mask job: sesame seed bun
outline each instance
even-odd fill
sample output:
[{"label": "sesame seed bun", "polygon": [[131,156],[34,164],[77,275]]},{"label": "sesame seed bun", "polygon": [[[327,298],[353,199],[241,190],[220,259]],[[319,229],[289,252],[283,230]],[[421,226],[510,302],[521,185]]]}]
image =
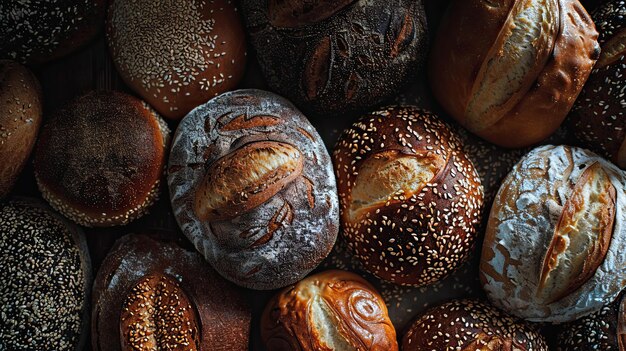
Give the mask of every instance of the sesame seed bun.
[{"label": "sesame seed bun", "polygon": [[116,92],[92,92],[78,98],[54,114],[43,127],[35,153],[34,163],[36,180],[43,197],[56,209],[67,217],[84,226],[103,227],[126,224],[144,214],[152,203],[157,199],[169,140],[169,130],[161,118],[142,101],[131,96]]},{"label": "sesame seed bun", "polygon": [[28,0],[24,1],[3,1],[0,17],[0,58],[16,60],[21,63],[30,64],[40,64],[66,55],[81,47],[95,37],[100,31],[104,23],[106,0],[53,0],[39,1]]},{"label": "sesame seed bun", "polygon": [[28,159],[35,143],[42,119],[42,106],[41,91],[39,83],[35,76],[26,68],[12,61],[0,60],[0,161],[0,199],[11,190]]},{"label": "sesame seed bun", "polygon": [[544,339],[539,332],[522,321],[514,319],[497,309],[485,303],[475,300],[455,300],[430,309],[417,319],[403,338],[402,351],[444,351],[505,350],[534,351],[547,351],[548,348]]},{"label": "sesame seed bun", "polygon": [[434,115],[412,106],[391,106],[365,115],[341,135],[333,154],[338,183],[343,234],[351,251],[362,261],[366,269],[380,278],[399,284],[420,286],[441,280],[467,260],[476,239],[476,231],[481,221],[483,201],[483,190],[480,179],[473,165],[461,148],[460,139]]},{"label": "sesame seed bun", "polygon": [[231,0],[112,0],[108,13],[107,36],[110,51],[117,70],[129,86],[166,118],[180,119],[195,107],[224,92],[235,88],[243,76],[246,65],[246,44],[244,30],[236,7]]},{"label": "sesame seed bun", "polygon": [[2,322],[0,326],[0,348],[6,350],[71,350],[82,351],[86,345],[89,316],[88,302],[91,285],[91,264],[84,235],[80,228],[52,211],[47,205],[37,200],[21,198],[0,204],[0,287],[0,311]]}]

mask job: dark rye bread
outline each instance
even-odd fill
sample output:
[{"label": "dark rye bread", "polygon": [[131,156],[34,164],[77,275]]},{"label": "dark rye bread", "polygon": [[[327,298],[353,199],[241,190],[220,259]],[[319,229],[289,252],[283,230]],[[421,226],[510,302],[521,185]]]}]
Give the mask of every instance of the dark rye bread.
[{"label": "dark rye bread", "polygon": [[20,198],[0,204],[0,321],[0,350],[24,351],[35,350],[46,350],[82,351],[86,344],[89,319],[88,299],[91,287],[91,264],[84,234],[80,228],[52,211],[45,203],[32,199]]},{"label": "dark rye bread", "polygon": [[115,92],[91,92],[78,98],[51,116],[43,128],[36,148],[34,162],[36,179],[43,197],[65,216],[84,226],[109,226],[125,224],[143,215],[147,209],[158,197],[159,187],[164,168],[169,137],[169,131],[164,121],[143,101],[126,94]]},{"label": "dark rye bread", "polygon": [[13,61],[5,60],[0,60],[0,161],[0,198],[4,197],[11,190],[28,159],[35,144],[37,135],[42,121],[42,103],[41,90],[38,80],[27,68]]},{"label": "dark rye bread", "polygon": [[173,211],[183,232],[221,275],[240,285],[255,289],[274,289],[295,283],[316,267],[327,255],[334,245],[338,230],[338,201],[330,157],[318,133],[305,117],[287,100],[274,94],[259,90],[240,90],[223,94],[196,109],[182,120],[174,138],[169,161],[168,180]]},{"label": "dark rye bread", "polygon": [[427,33],[426,18],[421,0],[393,0],[382,2],[358,0],[326,1],[288,0],[249,0],[241,3],[250,33],[251,41],[256,50],[262,71],[271,89],[287,97],[306,113],[325,117],[353,111],[361,111],[390,97],[416,77],[427,52]]},{"label": "dark rye bread", "polygon": [[107,36],[110,51],[117,69],[126,83],[165,117],[179,120],[195,107],[224,92],[235,88],[243,76],[246,66],[246,40],[243,25],[234,2],[230,0],[189,0],[167,1],[141,0],[112,0],[108,15]]},{"label": "dark rye bread", "polygon": [[467,260],[477,237],[476,231],[481,222],[483,203],[483,188],[476,170],[461,148],[460,139],[434,115],[412,106],[390,106],[365,115],[342,134],[333,153],[338,185],[343,233],[349,248],[371,273],[383,279],[399,284],[421,286],[441,280]]},{"label": "dark rye bread", "polygon": [[238,351],[248,350],[248,343],[251,313],[242,290],[220,277],[197,252],[185,249],[172,242],[161,241],[152,235],[130,234],[119,239],[103,262],[95,280],[93,290],[91,335],[93,351],[205,350],[216,349]]},{"label": "dark rye bread", "polygon": [[5,0],[0,5],[0,58],[15,60],[22,63],[37,64],[61,57],[75,50],[95,37],[103,27],[106,7],[106,0],[48,0],[44,1],[26,0]]},{"label": "dark rye bread", "polygon": [[428,310],[417,319],[403,338],[402,351],[462,351],[495,350],[538,351],[549,351],[544,339],[539,332],[521,320],[516,319],[485,303],[475,300],[455,300]]},{"label": "dark rye bread", "polygon": [[626,169],[626,117],[623,112],[626,101],[624,94],[626,67],[626,12],[626,2],[614,0],[605,3],[596,9],[591,15],[600,34],[599,39],[602,51],[599,59],[574,106],[570,115],[569,124],[578,142],[616,163],[622,169]]}]

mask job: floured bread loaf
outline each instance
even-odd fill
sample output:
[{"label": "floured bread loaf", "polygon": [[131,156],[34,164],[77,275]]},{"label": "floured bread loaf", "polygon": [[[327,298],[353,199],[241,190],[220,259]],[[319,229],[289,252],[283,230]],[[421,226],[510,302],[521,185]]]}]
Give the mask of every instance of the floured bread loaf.
[{"label": "floured bread loaf", "polygon": [[453,2],[442,22],[431,52],[429,65],[430,81],[435,97],[454,118],[472,132],[493,143],[507,147],[522,147],[541,141],[554,132],[565,118],[582,88],[599,54],[596,29],[592,21],[578,0],[513,0],[499,1],[461,0]]},{"label": "floured bread loaf", "polygon": [[614,299],[626,283],[626,276],[622,268],[626,265],[626,228],[623,223],[626,213],[626,176],[616,166],[587,150],[565,146],[543,146],[533,150],[520,161],[505,180],[498,193],[492,207],[483,248],[480,271],[482,283],[491,300],[498,306],[516,315],[534,321],[563,322],[572,320],[595,311]]}]

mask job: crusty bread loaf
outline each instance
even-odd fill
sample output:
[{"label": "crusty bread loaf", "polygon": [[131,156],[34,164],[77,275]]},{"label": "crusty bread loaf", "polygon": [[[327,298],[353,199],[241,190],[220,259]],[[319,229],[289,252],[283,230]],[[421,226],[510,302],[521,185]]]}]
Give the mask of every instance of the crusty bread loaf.
[{"label": "crusty bread loaf", "polygon": [[168,179],[173,210],[184,233],[220,274],[239,285],[256,289],[273,289],[295,283],[316,267],[327,255],[334,244],[338,230],[338,203],[331,161],[323,142],[311,124],[290,102],[274,94],[258,90],[240,90],[223,94],[194,110],[180,123],[174,139],[169,162]]},{"label": "crusty bread loaf", "polygon": [[564,146],[543,146],[533,150],[520,161],[502,184],[492,207],[483,248],[481,264],[481,280],[491,300],[498,306],[513,314],[534,321],[565,322],[598,310],[605,304],[613,300],[626,283],[626,276],[621,268],[626,264],[626,230],[624,220],[626,216],[626,175],[613,164],[586,150]]},{"label": "crusty bread loaf", "polygon": [[162,241],[143,234],[130,234],[118,240],[99,270],[93,287],[92,322],[91,336],[93,351],[203,350],[212,350],[219,344],[219,349],[237,351],[248,350],[248,344],[251,312],[241,290],[219,276],[197,252],[185,249],[174,243]]},{"label": "crusty bread loaf", "polygon": [[0,198],[4,197],[11,190],[28,159],[35,144],[42,120],[42,103],[41,90],[38,80],[28,69],[12,61],[0,60],[0,161]]},{"label": "crusty bread loaf", "polygon": [[299,282],[294,286],[286,288],[274,297],[267,305],[261,319],[261,336],[268,351],[289,350],[316,351],[320,350],[349,351],[363,350],[374,351],[398,351],[395,330],[387,314],[387,309],[383,300],[373,287],[364,279],[357,275],[346,271],[330,270],[310,276]]},{"label": "crusty bread loaf", "polygon": [[343,232],[351,250],[370,272],[385,280],[407,285],[425,285],[442,279],[467,260],[476,238],[476,231],[482,216],[483,190],[480,180],[471,162],[462,151],[458,137],[434,115],[412,106],[391,106],[365,115],[342,134],[333,153],[338,182]]},{"label": "crusty bread loaf", "polygon": [[115,92],[90,92],[76,99],[49,118],[42,130],[35,153],[34,162],[36,179],[43,196],[52,206],[67,217],[84,226],[107,226],[122,225],[142,216],[158,197],[169,141],[169,129],[163,120],[145,102],[126,94]]},{"label": "crusty bread loaf", "polygon": [[416,77],[427,52],[427,25],[422,1],[404,0],[392,0],[383,2],[344,0],[311,1],[307,0],[242,0],[242,7],[250,34],[251,41],[256,50],[261,69],[271,89],[287,97],[306,113],[326,119],[330,115],[345,117],[345,113],[365,110],[392,96]]},{"label": "crusty bread loaf", "polygon": [[545,340],[538,331],[521,321],[509,316],[488,304],[475,300],[455,300],[439,306],[432,308],[419,317],[410,328],[403,338],[402,351],[470,351],[505,350],[528,351],[547,351],[548,347]]},{"label": "crusty bread loaf", "polygon": [[626,120],[623,113],[626,100],[623,91],[626,83],[623,77],[626,72],[626,24],[624,20],[626,13],[626,4],[622,1],[608,1],[591,14],[600,32],[599,42],[602,48],[600,57],[574,106],[568,121],[577,141],[615,162],[621,169],[626,169]]},{"label": "crusty bread loaf", "polygon": [[111,0],[107,26],[107,38],[112,58],[119,73],[127,84],[163,116],[172,119],[180,119],[194,108],[223,92],[234,89],[242,78],[246,67],[246,40],[243,25],[234,2],[230,0]]},{"label": "crusty bread loaf", "polygon": [[436,98],[453,117],[471,131],[489,141],[505,147],[519,147],[531,145],[544,139],[555,131],[566,117],[590,72],[600,52],[595,27],[589,16],[577,0],[510,0],[495,2],[475,0],[454,0],[440,27],[430,55],[429,71],[431,87]]},{"label": "crusty bread loaf", "polygon": [[16,198],[0,204],[0,302],[0,349],[17,351],[38,350],[51,350],[84,351],[88,338],[89,314],[89,299],[92,283],[91,261],[84,234],[80,228],[56,213],[42,201],[26,198]]}]

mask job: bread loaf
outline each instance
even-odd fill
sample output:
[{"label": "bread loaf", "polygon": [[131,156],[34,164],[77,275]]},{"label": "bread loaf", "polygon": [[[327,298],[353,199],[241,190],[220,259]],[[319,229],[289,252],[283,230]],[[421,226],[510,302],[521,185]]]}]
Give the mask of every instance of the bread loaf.
[{"label": "bread loaf", "polygon": [[626,216],[626,175],[613,164],[586,150],[574,147],[549,145],[534,149],[518,163],[502,184],[492,207],[483,247],[481,263],[481,281],[491,301],[508,312],[532,321],[566,322],[596,311],[614,299],[626,283],[626,276],[621,269],[626,263],[626,231],[624,220]]},{"label": "bread loaf", "polygon": [[316,267],[327,255],[334,244],[338,230],[338,207],[335,181],[330,158],[321,139],[311,124],[292,104],[283,98],[268,92],[257,90],[240,90],[223,94],[194,110],[180,123],[174,139],[169,162],[168,179],[173,210],[184,233],[220,274],[240,285],[255,289],[273,289],[295,283]]},{"label": "bread loaf", "polygon": [[316,274],[306,278],[294,286],[286,288],[272,299],[266,307],[261,320],[261,336],[268,351],[289,350],[315,351],[319,350],[348,351],[356,350],[381,351],[398,351],[395,330],[387,315],[387,309],[381,297],[367,281],[355,274],[345,271],[332,270]]},{"label": "bread loaf", "polygon": [[463,152],[458,137],[434,115],[411,106],[390,106],[364,116],[341,135],[334,152],[334,160],[338,183],[343,233],[350,249],[363,263],[366,269],[380,278],[401,284],[418,286],[433,283],[445,277],[467,260],[476,238],[476,229],[480,223],[483,200],[483,189],[479,178],[471,162]]},{"label": "bread loaf", "polygon": [[429,66],[430,83],[435,97],[453,118],[472,132],[493,143],[506,147],[519,147],[528,146],[543,140],[555,131],[564,120],[581,90],[600,52],[595,28],[591,19],[578,0],[508,0],[504,1],[454,0],[443,20],[431,50]]}]

